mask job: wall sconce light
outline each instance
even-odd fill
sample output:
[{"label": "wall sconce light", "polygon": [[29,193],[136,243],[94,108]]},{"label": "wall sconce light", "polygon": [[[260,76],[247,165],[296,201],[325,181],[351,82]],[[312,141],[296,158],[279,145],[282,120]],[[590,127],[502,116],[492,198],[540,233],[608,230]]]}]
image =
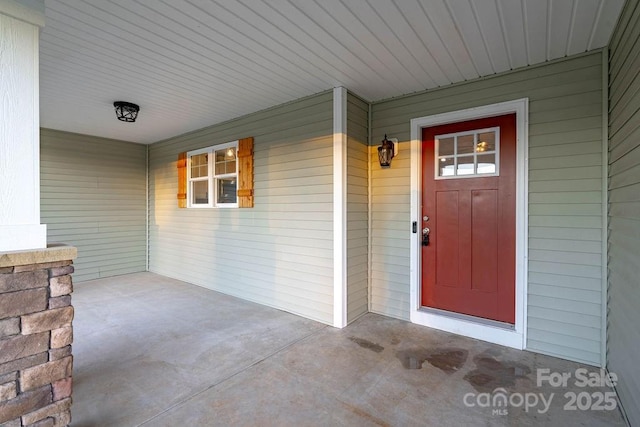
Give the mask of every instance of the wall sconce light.
[{"label": "wall sconce light", "polygon": [[388,139],[386,134],[380,145],[378,149],[379,162],[381,167],[389,167],[391,162],[392,158],[396,156],[398,152],[398,142],[396,138]]},{"label": "wall sconce light", "polygon": [[121,101],[117,101],[112,105],[114,105],[117,118],[121,121],[128,122],[135,122],[139,111],[139,106],[135,104],[127,102]]}]

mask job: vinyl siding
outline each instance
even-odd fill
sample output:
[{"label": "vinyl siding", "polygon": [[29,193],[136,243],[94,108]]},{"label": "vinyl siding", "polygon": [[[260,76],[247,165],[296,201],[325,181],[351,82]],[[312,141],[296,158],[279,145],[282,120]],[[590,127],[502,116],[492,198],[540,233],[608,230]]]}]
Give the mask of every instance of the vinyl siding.
[{"label": "vinyl siding", "polygon": [[[333,320],[333,118],[332,95],[330,91],[150,145],[150,271],[331,324]],[[254,136],[255,207],[242,209],[178,209],[177,204],[177,175],[176,162],[178,153],[222,143],[250,136]]]},{"label": "vinyl siding", "polygon": [[[400,151],[390,169],[383,170],[372,162],[372,272],[371,305],[374,312],[404,319],[409,318],[410,254],[410,119],[527,97],[529,101],[529,258],[527,349],[596,365],[601,364],[602,286],[602,107],[602,52],[595,52],[449,87],[373,104],[372,117],[372,137],[375,144],[386,134],[400,140]],[[369,154],[375,159],[376,147],[372,146]]]},{"label": "vinyl siding", "polygon": [[617,389],[621,402],[632,425],[640,425],[640,376],[634,356],[640,353],[640,312],[638,308],[640,304],[640,264],[637,257],[640,252],[640,74],[640,3],[636,0],[627,2],[610,46],[609,133],[609,263],[609,290],[608,341],[607,345],[609,370],[617,374],[619,379]]},{"label": "vinyl siding", "polygon": [[146,146],[132,143],[45,129],[41,129],[41,222],[47,225],[47,242],[59,242],[75,246],[78,250],[78,258],[74,261],[75,269],[74,278],[76,282],[146,270]]},{"label": "vinyl siding", "polygon": [[[371,271],[370,308],[373,312],[409,321],[410,249],[410,154],[408,133],[401,136],[397,133],[389,132],[389,137],[398,138],[400,145],[398,155],[392,159],[390,168],[384,169],[379,165],[376,145],[369,148],[371,170]],[[378,128],[376,133],[376,120],[374,115],[372,122],[374,144],[380,144],[386,130]],[[375,114],[376,103],[371,107]],[[407,120],[407,133],[410,124]],[[377,132],[383,132],[380,137]]]},{"label": "vinyl siding", "polygon": [[348,93],[347,100],[347,321],[351,322],[368,311],[368,165],[368,104],[352,94]]}]

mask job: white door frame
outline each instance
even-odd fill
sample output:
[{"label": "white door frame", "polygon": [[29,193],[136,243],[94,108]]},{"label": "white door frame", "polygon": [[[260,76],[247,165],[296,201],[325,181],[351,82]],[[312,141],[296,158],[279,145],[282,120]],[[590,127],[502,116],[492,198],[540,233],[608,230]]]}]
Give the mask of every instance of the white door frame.
[{"label": "white door frame", "polygon": [[467,316],[453,315],[437,310],[426,310],[421,307],[421,232],[410,233],[411,250],[410,257],[410,319],[414,323],[518,349],[524,349],[526,345],[527,276],[528,222],[528,97],[516,100],[417,118],[411,120],[411,221],[418,224],[417,231],[421,230],[422,172],[422,128],[512,113],[516,113],[517,156],[516,185],[516,288],[515,327],[502,326],[496,322],[489,322]]}]

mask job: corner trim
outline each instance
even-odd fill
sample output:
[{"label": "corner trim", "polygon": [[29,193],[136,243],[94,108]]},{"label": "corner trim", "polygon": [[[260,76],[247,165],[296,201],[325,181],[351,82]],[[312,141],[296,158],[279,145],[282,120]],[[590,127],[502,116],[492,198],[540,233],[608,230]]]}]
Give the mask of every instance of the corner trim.
[{"label": "corner trim", "polygon": [[146,240],[145,245],[146,253],[145,259],[146,263],[145,267],[145,271],[150,272],[150,205],[151,207],[150,197],[150,146],[146,144],[145,159],[146,174],[145,185],[146,208],[145,221],[145,238]]},{"label": "corner trim", "polygon": [[608,107],[609,101],[608,80],[609,68],[608,47],[605,46],[602,50],[602,159],[602,244],[601,251],[602,255],[601,260],[602,291],[601,300],[601,351],[600,366],[604,368],[607,363],[607,327],[608,323],[607,319],[608,291],[608,166],[609,162],[608,153],[608,126],[609,120]]},{"label": "corner trim", "polygon": [[346,257],[347,207],[346,169],[347,157],[347,90],[343,87],[335,87],[333,91],[333,237],[334,293],[333,316],[333,326],[339,328],[345,327],[347,323],[347,261]]},{"label": "corner trim", "polygon": [[372,238],[373,222],[372,214],[373,210],[373,198],[372,194],[373,190],[372,181],[373,177],[372,170],[372,154],[371,150],[372,136],[372,104],[367,102],[368,107],[367,116],[367,220],[368,224],[367,233],[367,239],[368,243],[367,250],[367,298],[368,312],[372,312],[372,289],[373,283],[372,278],[373,256],[372,258],[373,248],[373,242]]}]

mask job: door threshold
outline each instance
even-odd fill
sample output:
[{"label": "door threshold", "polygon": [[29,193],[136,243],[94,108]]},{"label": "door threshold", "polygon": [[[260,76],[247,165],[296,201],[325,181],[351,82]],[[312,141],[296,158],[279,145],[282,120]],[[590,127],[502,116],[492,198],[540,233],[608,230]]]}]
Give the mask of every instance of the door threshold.
[{"label": "door threshold", "polygon": [[466,321],[485,326],[489,326],[499,328],[510,331],[515,331],[515,325],[508,323],[474,316],[460,313],[453,312],[435,308],[421,306],[418,311],[424,312],[447,317],[454,319]]},{"label": "door threshold", "polygon": [[523,330],[511,324],[443,310],[425,307],[419,307],[412,311],[410,318],[411,322],[424,326],[460,335],[493,343],[521,350],[525,348],[525,338]]}]

